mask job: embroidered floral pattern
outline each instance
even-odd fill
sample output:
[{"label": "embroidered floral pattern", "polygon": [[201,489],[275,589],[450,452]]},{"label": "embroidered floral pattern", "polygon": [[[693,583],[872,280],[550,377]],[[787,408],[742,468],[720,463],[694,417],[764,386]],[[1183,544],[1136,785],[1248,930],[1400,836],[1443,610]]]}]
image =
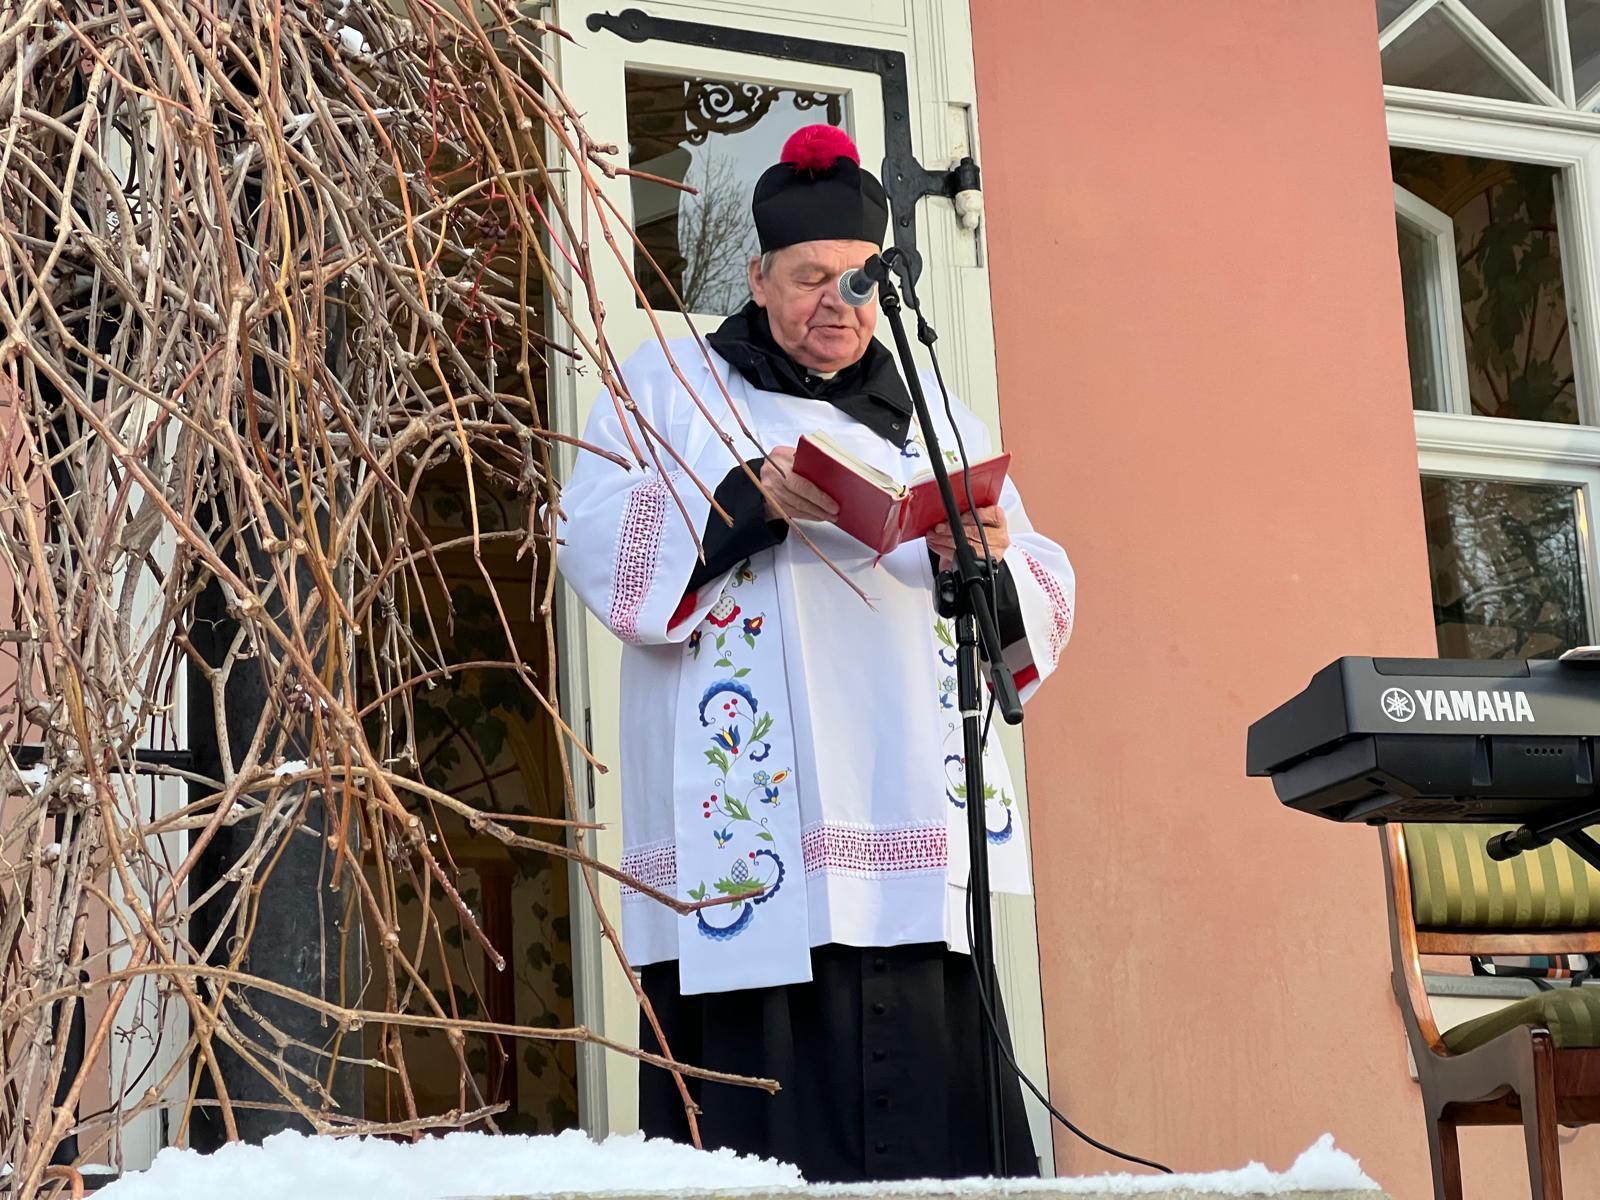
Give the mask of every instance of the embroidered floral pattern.
[{"label": "embroidered floral pattern", "polygon": [[670,494],[669,481],[658,477],[643,481],[632,489],[622,515],[613,583],[609,625],[619,638],[633,644],[639,644],[638,619],[653,584]]},{"label": "embroidered floral pattern", "polygon": [[[956,810],[966,809],[965,757],[962,747],[963,735],[960,720],[952,718],[946,721],[944,743],[947,752],[944,759],[947,800]],[[985,784],[985,809],[987,836],[990,844],[1001,844],[1010,840],[1014,833],[1013,800],[1008,791]],[[938,657],[941,666],[952,669],[956,663],[955,641],[952,622],[944,617],[936,620],[935,630],[939,644]],[[955,711],[958,678],[952,673],[946,673],[939,679],[939,702],[941,711]],[[996,829],[996,818],[1003,815],[1003,820]],[[994,812],[997,800],[1000,812]]]},{"label": "embroidered floral pattern", "polygon": [[724,593],[713,606],[708,614],[706,619],[710,624],[719,628],[726,629],[739,615],[741,611],[740,606],[728,595]]},{"label": "embroidered floral pattern", "polygon": [[737,898],[732,904],[696,913],[697,927],[704,936],[717,940],[731,939],[750,925],[756,907],[776,894],[786,873],[782,860],[772,848],[776,840],[761,809],[780,805],[790,770],[747,769],[746,764],[757,764],[769,757],[774,720],[746,679],[753,669],[737,661],[730,634],[754,650],[764,619],[764,612],[745,617],[740,635],[729,630],[743,609],[729,592],[757,579],[748,560],[735,571],[728,588],[706,616],[707,628],[691,637],[690,654],[699,658],[701,632],[709,633],[717,656],[712,666],[730,673],[707,686],[698,708],[699,725],[710,730],[706,761],[715,772],[700,808],[718,851],[729,851],[729,864],[722,877],[708,883],[704,878],[687,895],[701,901],[716,892]]}]

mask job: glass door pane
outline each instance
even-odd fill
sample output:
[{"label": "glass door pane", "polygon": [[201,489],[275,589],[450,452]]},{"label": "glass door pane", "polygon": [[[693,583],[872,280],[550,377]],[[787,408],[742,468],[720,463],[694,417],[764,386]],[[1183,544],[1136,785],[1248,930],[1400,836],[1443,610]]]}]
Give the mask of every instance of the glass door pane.
[{"label": "glass door pane", "polygon": [[1424,476],[1422,488],[1439,655],[1446,657],[1491,658],[1552,657],[1571,647],[1590,643],[1583,549],[1585,522],[1581,491],[1572,485]]},{"label": "glass door pane", "polygon": [[810,90],[671,72],[628,69],[625,76],[630,166],[635,170],[695,189],[691,192],[636,175],[630,178],[636,230],[643,245],[635,250],[635,274],[652,306],[674,308],[668,283],[692,313],[730,315],[749,298],[746,266],[758,249],[750,205],[753,188],[763,171],[776,161],[786,139],[804,125],[821,124],[847,127],[846,94],[823,89]]}]

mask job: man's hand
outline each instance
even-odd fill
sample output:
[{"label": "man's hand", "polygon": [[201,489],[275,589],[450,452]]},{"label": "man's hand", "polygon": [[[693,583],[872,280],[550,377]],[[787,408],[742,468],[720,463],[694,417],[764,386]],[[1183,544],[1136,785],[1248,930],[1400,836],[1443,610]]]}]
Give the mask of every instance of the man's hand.
[{"label": "man's hand", "polygon": [[[982,524],[990,552],[996,562],[1002,560],[1010,542],[1005,512],[1000,506],[982,508],[965,514],[963,529],[974,553],[982,559],[983,549],[977,533],[978,523]],[[954,564],[955,542],[948,523],[941,523],[926,535],[926,545],[939,556],[941,570],[947,570]]]},{"label": "man's hand", "polygon": [[770,498],[765,506],[768,520],[795,519],[831,522],[838,516],[839,508],[835,501],[809,481],[795,474],[793,470],[796,448],[792,446],[773,448],[767,455],[760,473],[760,479]]}]

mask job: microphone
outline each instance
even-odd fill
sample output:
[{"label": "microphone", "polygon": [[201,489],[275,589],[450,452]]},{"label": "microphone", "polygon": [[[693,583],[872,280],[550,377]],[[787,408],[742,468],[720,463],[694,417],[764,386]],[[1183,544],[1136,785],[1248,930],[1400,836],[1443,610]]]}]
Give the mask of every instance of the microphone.
[{"label": "microphone", "polygon": [[850,307],[861,307],[869,303],[874,297],[879,283],[887,277],[887,267],[880,255],[872,255],[862,267],[847,270],[840,275],[837,286],[841,299]]}]

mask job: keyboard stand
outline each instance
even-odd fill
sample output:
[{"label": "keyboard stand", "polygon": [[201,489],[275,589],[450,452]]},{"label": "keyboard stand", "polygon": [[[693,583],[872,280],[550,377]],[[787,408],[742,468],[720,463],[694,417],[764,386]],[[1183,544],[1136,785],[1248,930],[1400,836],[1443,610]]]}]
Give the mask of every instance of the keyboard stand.
[{"label": "keyboard stand", "polygon": [[1591,805],[1574,814],[1535,824],[1526,824],[1513,831],[1496,835],[1487,843],[1487,853],[1494,861],[1506,861],[1525,851],[1539,849],[1558,839],[1594,869],[1600,872],[1600,844],[1585,829],[1600,823],[1600,805]]}]

